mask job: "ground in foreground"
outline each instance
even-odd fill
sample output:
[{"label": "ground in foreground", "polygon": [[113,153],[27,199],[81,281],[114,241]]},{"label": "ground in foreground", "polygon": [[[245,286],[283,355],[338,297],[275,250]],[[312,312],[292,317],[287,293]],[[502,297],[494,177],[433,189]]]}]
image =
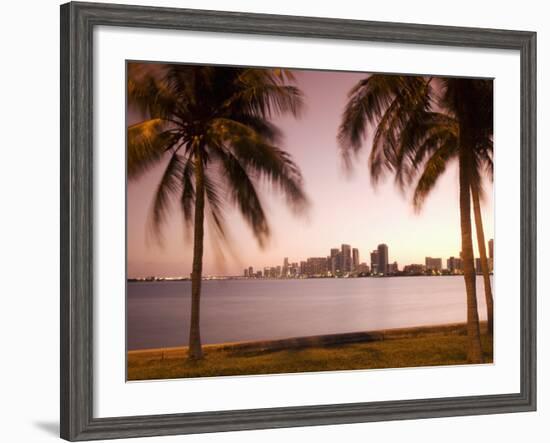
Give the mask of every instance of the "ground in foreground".
[{"label": "ground in foreground", "polygon": [[[128,380],[139,380],[265,374],[387,368],[393,368],[466,364],[466,337],[463,333],[450,332],[430,333],[361,343],[339,344],[283,349],[256,348],[248,346],[244,348],[220,345],[204,346],[204,359],[195,362],[187,361],[187,348],[162,349],[128,352]],[[493,341],[491,336],[482,335],[482,346],[486,363],[493,363]]]}]

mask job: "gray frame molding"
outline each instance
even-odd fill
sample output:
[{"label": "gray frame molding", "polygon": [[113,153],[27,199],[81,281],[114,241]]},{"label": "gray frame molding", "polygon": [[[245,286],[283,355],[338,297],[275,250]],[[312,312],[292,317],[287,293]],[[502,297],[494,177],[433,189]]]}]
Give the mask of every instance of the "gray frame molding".
[{"label": "gray frame molding", "polygon": [[[61,6],[61,344],[61,437],[70,441],[302,426],[528,411],[536,410],[536,33],[526,32],[317,18],[86,3],[69,3]],[[300,37],[357,40],[518,50],[521,58],[521,301],[521,393],[511,394],[312,406],[126,417],[93,418],[93,348],[92,337],[93,269],[92,227],[93,223],[92,66],[93,27],[97,25],[260,34]]]}]

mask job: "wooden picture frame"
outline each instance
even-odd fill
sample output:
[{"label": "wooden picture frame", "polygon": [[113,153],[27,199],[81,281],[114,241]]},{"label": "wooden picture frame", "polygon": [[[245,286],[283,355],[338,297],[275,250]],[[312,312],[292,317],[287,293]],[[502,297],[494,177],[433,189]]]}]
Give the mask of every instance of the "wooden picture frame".
[{"label": "wooden picture frame", "polygon": [[[243,430],[468,415],[533,411],[536,407],[536,33],[528,32],[302,17],[86,3],[69,3],[61,7],[61,437],[69,441]],[[479,48],[519,50],[521,61],[521,292],[520,297],[521,315],[521,388],[519,393],[492,395],[358,403],[140,416],[97,418],[93,417],[93,229],[93,154],[92,136],[93,126],[92,79],[93,29],[97,26],[111,26],[238,33],[307,38],[337,39]]]}]

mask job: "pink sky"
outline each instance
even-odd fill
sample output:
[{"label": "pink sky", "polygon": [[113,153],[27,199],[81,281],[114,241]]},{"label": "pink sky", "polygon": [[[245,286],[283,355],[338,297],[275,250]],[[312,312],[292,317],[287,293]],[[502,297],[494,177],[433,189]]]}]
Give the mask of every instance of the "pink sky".
[{"label": "pink sky", "polygon": [[[281,196],[263,187],[261,193],[272,232],[271,240],[263,251],[259,248],[250,230],[235,209],[227,206],[225,217],[232,241],[232,252],[222,261],[211,244],[207,227],[203,271],[205,275],[241,275],[244,267],[253,266],[255,270],[270,266],[282,265],[284,257],[289,257],[289,262],[298,262],[312,256],[328,256],[331,248],[347,243],[359,249],[361,261],[369,262],[369,252],[380,243],[388,244],[390,262],[397,261],[400,267],[412,263],[424,263],[425,256],[440,257],[458,256],[460,249],[460,236],[457,164],[452,164],[418,214],[412,210],[410,194],[404,195],[397,189],[390,176],[374,189],[370,182],[367,166],[367,154],[370,149],[370,138],[366,143],[353,175],[349,178],[343,171],[336,139],[337,131],[348,90],[366,74],[355,73],[312,71],[295,71],[297,84],[305,94],[306,108],[301,119],[279,118],[275,122],[286,135],[282,147],[289,152],[300,167],[304,178],[306,192],[312,204],[307,217],[296,217],[287,209]],[[182,221],[176,203],[170,220],[164,230],[164,244],[159,246],[147,233],[147,220],[154,193],[166,162],[163,162],[136,181],[128,183],[128,277],[163,276],[189,276],[192,262],[192,242],[185,239]],[[487,181],[485,185],[486,199],[481,205],[486,239],[494,238],[493,185]],[[136,123],[136,117],[130,112],[129,123]],[[474,229],[474,251],[477,249]]]}]

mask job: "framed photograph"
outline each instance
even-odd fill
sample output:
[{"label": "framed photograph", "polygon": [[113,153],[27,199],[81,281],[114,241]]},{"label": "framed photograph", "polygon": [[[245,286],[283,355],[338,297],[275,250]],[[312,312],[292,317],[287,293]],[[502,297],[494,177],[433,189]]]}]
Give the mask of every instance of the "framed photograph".
[{"label": "framed photograph", "polygon": [[536,33],[527,32],[70,2],[61,6],[61,437],[70,441],[530,411],[536,410]]}]

